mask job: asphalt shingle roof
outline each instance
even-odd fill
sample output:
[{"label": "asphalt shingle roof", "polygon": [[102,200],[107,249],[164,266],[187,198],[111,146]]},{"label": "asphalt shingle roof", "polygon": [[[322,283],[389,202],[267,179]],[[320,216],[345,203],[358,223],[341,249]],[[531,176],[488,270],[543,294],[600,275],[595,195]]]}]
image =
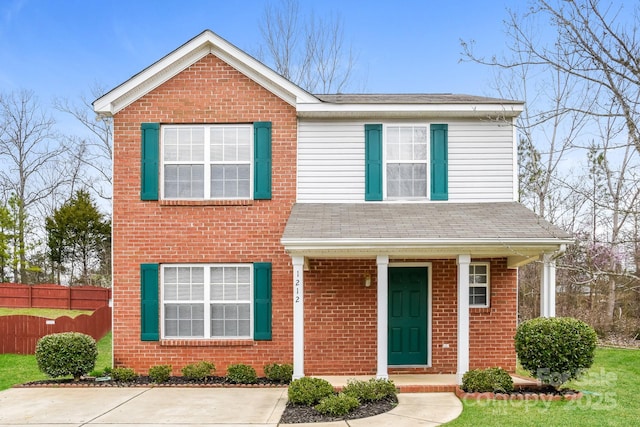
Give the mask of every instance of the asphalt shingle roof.
[{"label": "asphalt shingle roof", "polygon": [[470,95],[444,93],[442,94],[315,94],[314,96],[324,102],[338,104],[522,104],[522,101],[511,100]]},{"label": "asphalt shingle roof", "polygon": [[571,236],[563,230],[547,222],[525,207],[516,202],[498,202],[494,203],[421,203],[299,203],[294,205],[283,235],[283,241],[305,239],[329,240],[372,239],[427,239],[461,240],[488,239],[569,239]]}]

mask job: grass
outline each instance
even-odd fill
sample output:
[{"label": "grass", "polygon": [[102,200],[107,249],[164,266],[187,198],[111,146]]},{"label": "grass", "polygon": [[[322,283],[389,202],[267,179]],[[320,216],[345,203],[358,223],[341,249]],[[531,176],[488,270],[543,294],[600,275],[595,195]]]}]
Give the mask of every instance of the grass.
[{"label": "grass", "polygon": [[83,314],[91,315],[94,311],[90,310],[75,310],[40,308],[6,308],[0,307],[0,316],[21,315],[36,316],[51,319],[55,319],[59,317],[66,316],[73,318]]},{"label": "grass", "polygon": [[640,418],[640,407],[637,403],[640,392],[640,349],[630,349],[598,348],[593,366],[581,380],[567,384],[568,388],[576,389],[584,392],[585,396],[577,401],[540,402],[528,401],[501,401],[491,400],[485,401],[463,400],[464,410],[459,418],[445,425],[449,427],[474,426],[490,427],[495,426],[535,427],[540,426],[626,426],[635,425]]},{"label": "grass", "polygon": [[[46,379],[46,375],[39,371],[34,355],[0,354],[0,390],[4,390],[17,384],[21,384],[27,382]],[[110,332],[97,343],[98,353],[98,357],[96,363],[96,369],[102,369],[112,366],[112,334]]]}]

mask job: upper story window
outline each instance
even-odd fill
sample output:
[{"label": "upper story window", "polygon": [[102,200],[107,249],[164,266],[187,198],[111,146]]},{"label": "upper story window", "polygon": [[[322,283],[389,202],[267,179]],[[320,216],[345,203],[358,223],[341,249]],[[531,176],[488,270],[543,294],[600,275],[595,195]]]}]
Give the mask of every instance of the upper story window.
[{"label": "upper story window", "polygon": [[427,198],[427,125],[423,126],[389,126],[385,127],[386,167],[386,190],[387,198],[392,199],[397,198],[406,199]]},{"label": "upper story window", "polygon": [[489,307],[489,263],[471,263],[469,267],[469,301],[470,307],[480,307],[484,308]]},{"label": "upper story window", "polygon": [[162,126],[162,174],[163,196],[167,199],[250,199],[252,193],[253,125],[208,125],[202,126],[180,125],[180,126]]},{"label": "upper story window", "polygon": [[421,124],[365,124],[365,201],[398,200],[448,200],[448,124]]}]

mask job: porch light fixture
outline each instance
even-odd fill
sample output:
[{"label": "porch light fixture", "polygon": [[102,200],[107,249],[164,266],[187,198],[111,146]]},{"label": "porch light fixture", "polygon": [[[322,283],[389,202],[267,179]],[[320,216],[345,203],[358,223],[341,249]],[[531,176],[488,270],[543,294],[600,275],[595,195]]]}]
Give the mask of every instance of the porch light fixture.
[{"label": "porch light fixture", "polygon": [[369,275],[365,275],[364,278],[364,286],[368,288],[369,287],[371,286],[371,276]]}]

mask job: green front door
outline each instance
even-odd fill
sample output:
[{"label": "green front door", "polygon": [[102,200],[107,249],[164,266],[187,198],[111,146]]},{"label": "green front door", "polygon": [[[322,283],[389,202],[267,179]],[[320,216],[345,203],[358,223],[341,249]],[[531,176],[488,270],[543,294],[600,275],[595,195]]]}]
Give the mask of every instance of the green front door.
[{"label": "green front door", "polygon": [[427,267],[389,267],[388,322],[388,365],[427,365]]}]

